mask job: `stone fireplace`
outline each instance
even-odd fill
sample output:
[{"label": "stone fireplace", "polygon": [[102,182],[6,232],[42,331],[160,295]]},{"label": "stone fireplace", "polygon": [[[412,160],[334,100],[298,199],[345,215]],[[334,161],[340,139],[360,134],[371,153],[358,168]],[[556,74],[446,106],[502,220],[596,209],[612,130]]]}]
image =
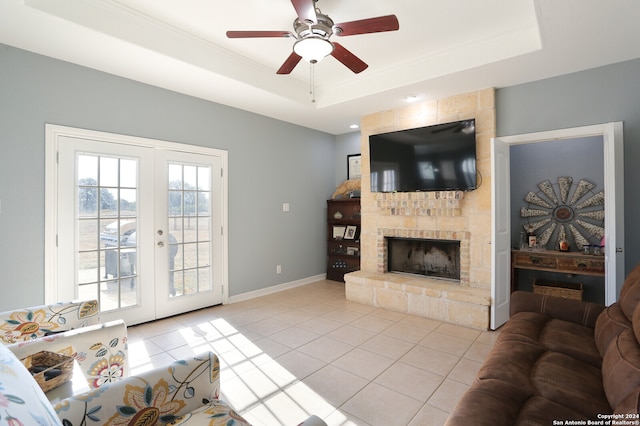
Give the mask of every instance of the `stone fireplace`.
[{"label": "stone fireplace", "polygon": [[[362,156],[361,207],[362,218],[361,235],[361,270],[345,275],[346,296],[349,300],[481,329],[488,329],[491,299],[491,164],[490,141],[495,135],[494,89],[486,90],[465,94],[365,116],[361,121],[361,152]],[[457,191],[390,193],[371,193],[370,188],[368,135],[466,119],[476,118],[477,163],[480,184],[478,189],[467,192]],[[428,274],[391,273],[389,266],[389,239],[402,239],[448,241],[459,242],[459,260],[449,262],[450,253],[446,252],[447,265],[458,263],[459,279],[445,279]],[[421,264],[414,259],[408,263]]]}]

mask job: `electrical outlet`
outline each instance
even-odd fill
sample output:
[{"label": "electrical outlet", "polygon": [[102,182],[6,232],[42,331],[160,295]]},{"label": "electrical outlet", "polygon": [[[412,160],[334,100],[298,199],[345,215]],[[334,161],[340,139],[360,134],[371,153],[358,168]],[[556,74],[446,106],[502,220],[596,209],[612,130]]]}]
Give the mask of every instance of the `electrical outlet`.
[{"label": "electrical outlet", "polygon": [[282,272],[282,267],[281,265],[277,265],[276,268],[276,272],[277,274],[281,274]]},{"label": "electrical outlet", "polygon": [[283,212],[288,212],[290,211],[290,207],[289,203],[283,203]]}]

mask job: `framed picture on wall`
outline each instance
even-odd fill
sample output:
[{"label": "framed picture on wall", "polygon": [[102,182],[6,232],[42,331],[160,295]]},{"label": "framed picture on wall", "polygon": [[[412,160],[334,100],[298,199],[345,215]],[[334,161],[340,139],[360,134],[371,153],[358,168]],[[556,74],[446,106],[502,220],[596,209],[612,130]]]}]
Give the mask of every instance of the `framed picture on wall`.
[{"label": "framed picture on wall", "polygon": [[361,154],[354,154],[352,155],[348,155],[348,160],[347,179],[357,179],[361,178]]}]

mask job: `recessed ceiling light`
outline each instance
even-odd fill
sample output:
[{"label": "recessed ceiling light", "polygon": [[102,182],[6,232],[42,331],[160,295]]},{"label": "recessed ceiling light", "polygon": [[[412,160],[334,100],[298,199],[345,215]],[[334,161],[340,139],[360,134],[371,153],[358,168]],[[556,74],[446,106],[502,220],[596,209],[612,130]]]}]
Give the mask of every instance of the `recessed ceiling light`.
[{"label": "recessed ceiling light", "polygon": [[405,98],[404,98],[406,102],[410,102],[409,103],[418,101],[420,97],[419,95],[407,95],[409,96],[405,96]]},{"label": "recessed ceiling light", "polygon": [[358,129],[359,127],[359,125],[357,124],[351,124],[349,127],[352,129]]}]

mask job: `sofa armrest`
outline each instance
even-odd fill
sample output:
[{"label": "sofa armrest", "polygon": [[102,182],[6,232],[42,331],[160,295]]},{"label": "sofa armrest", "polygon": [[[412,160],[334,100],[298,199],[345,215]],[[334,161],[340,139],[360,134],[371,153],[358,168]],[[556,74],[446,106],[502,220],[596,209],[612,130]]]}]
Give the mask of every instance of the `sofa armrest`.
[{"label": "sofa armrest", "polygon": [[511,294],[510,305],[510,317],[519,312],[531,312],[540,313],[555,318],[579,324],[593,328],[600,313],[606,306],[589,302],[562,298],[535,293],[522,291],[517,291]]},{"label": "sofa armrest", "polygon": [[63,400],[53,406],[63,423],[76,425],[97,423],[102,424],[157,424],[169,424],[180,417],[188,414],[210,401],[219,398],[219,360],[214,353],[208,352],[201,355],[177,361],[166,367],[159,367],[142,373]]},{"label": "sofa armrest", "polygon": [[42,390],[31,374],[27,369],[6,346],[0,344],[0,423],[7,426],[16,425],[41,425],[58,426],[62,425]]},{"label": "sofa armrest", "polygon": [[110,382],[119,380],[129,375],[129,369],[127,357],[127,328],[123,320],[117,320],[100,324],[89,326],[35,339],[8,345],[9,349],[20,359],[44,350],[55,352],[74,357],[86,380],[89,388],[96,388]]},{"label": "sofa armrest", "polygon": [[0,339],[4,345],[33,339],[52,334],[99,323],[99,304],[97,300],[87,300],[74,302],[61,302],[47,305],[43,305],[9,311],[0,312]]}]

